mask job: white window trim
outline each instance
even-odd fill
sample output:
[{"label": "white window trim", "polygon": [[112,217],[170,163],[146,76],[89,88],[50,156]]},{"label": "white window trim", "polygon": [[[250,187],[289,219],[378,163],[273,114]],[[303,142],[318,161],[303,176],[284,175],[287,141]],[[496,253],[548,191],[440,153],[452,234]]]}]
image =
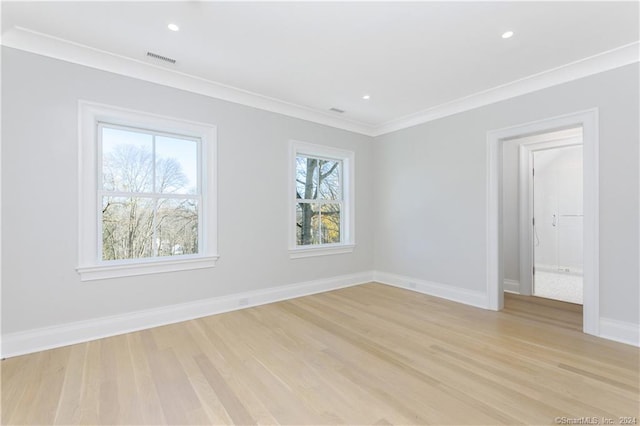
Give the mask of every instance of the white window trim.
[{"label": "white window trim", "polygon": [[[355,152],[294,140],[290,140],[290,146],[288,184],[289,216],[289,255],[291,259],[304,258],[317,256],[341,254],[353,252],[355,245],[355,211],[354,207],[355,183]],[[296,186],[295,182],[296,170],[296,159],[298,155],[342,160],[343,217],[341,233],[342,243],[301,246],[296,245],[296,200],[295,196]]]},{"label": "white window trim", "polygon": [[[190,121],[111,106],[83,101],[79,101],[79,167],[78,171],[79,185],[79,201],[78,266],[76,270],[80,275],[82,281],[94,280],[214,267],[218,258],[217,245],[217,129],[214,125]],[[201,194],[203,198],[202,216],[199,224],[203,246],[200,254],[161,258],[137,259],[105,262],[100,259],[100,242],[98,217],[96,211],[98,204],[97,192],[98,184],[98,125],[100,121],[123,126],[152,129],[159,131],[193,137],[201,140],[201,157],[206,167],[201,167]]]}]

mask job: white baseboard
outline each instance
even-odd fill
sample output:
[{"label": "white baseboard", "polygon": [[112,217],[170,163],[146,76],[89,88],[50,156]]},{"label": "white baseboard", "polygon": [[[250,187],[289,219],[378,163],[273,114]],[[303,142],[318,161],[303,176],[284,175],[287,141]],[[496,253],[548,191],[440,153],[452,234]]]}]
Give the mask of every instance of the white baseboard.
[{"label": "white baseboard", "polygon": [[518,280],[504,279],[503,284],[503,290],[507,292],[513,293],[520,294],[520,284]]},{"label": "white baseboard", "polygon": [[635,346],[640,346],[640,324],[637,324],[601,317],[599,323],[599,337]]},{"label": "white baseboard", "polygon": [[[340,276],[230,295],[124,314],[6,334],[2,336],[2,358],[11,357],[98,339],[212,315],[338,289],[375,281],[383,284],[406,289],[477,307],[487,309],[488,301],[486,293],[404,276],[376,271],[369,271],[360,273]],[[606,318],[600,318],[600,337],[640,347],[640,325]],[[517,284],[515,280],[505,280],[505,291]]]},{"label": "white baseboard", "polygon": [[488,309],[488,301],[487,294],[484,292],[463,289],[449,285],[404,276],[377,271],[374,271],[373,276],[375,281],[380,283],[410,290],[445,299],[485,309]]},{"label": "white baseboard", "polygon": [[20,332],[10,333],[2,336],[2,357],[6,358],[98,339],[184,321],[245,308],[352,286],[373,281],[373,273],[369,271],[360,273],[340,276],[230,295],[124,314],[53,326]]},{"label": "white baseboard", "polygon": [[575,267],[559,265],[555,265],[543,264],[538,263],[535,265],[536,271],[548,272],[561,274],[580,275],[584,274],[583,270]]}]

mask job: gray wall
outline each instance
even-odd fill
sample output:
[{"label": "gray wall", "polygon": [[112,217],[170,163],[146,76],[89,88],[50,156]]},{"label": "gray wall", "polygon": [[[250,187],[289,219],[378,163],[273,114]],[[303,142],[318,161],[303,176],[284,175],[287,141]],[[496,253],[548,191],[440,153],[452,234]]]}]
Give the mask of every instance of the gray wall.
[{"label": "gray wall", "polygon": [[376,138],[374,151],[376,204],[374,265],[380,271],[404,275],[477,291],[485,291],[486,261],[486,135],[488,131],[596,107],[600,113],[600,300],[602,317],[639,324],[639,224],[638,220],[639,168],[639,64],[634,64],[385,135]]},{"label": "gray wall", "polygon": [[[638,324],[639,277],[638,180],[638,64],[628,66],[379,137],[375,139],[324,126],[3,47],[2,68],[2,210],[2,332],[7,333],[293,283],[374,269],[484,292],[485,288],[486,256],[486,131],[594,107],[600,108],[600,256],[601,316]],[[219,260],[217,268],[81,283],[75,269],[77,261],[77,103],[80,99],[210,123],[218,125],[219,189]],[[351,254],[292,260],[287,255],[288,220],[287,167],[289,138],[356,151],[356,250]]]},{"label": "gray wall", "polygon": [[[3,47],[2,54],[2,162],[3,231],[2,270],[2,332],[7,333],[213,297],[228,294],[372,270],[372,138],[263,111]],[[218,128],[219,248],[220,259],[216,268],[81,283],[76,272],[78,230],[77,119],[79,99],[216,124]],[[354,253],[314,258],[290,260],[288,254],[288,144],[290,139],[354,150],[356,154],[356,247]]]}]

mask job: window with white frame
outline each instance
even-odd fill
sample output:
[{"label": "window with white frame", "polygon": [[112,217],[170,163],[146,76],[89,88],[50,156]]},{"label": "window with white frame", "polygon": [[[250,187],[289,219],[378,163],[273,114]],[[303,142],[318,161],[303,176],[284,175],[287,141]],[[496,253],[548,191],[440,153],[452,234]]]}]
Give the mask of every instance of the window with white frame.
[{"label": "window with white frame", "polygon": [[214,266],[217,257],[215,219],[215,127],[208,125],[94,104],[80,103],[81,132],[80,137],[80,251],[78,272],[83,280],[107,278],[208,267]]},{"label": "window with white frame", "polygon": [[352,251],[354,246],[353,217],[353,152],[301,142],[291,141],[292,171],[291,177],[292,187],[292,228],[290,254],[292,258],[329,254],[343,253]]}]

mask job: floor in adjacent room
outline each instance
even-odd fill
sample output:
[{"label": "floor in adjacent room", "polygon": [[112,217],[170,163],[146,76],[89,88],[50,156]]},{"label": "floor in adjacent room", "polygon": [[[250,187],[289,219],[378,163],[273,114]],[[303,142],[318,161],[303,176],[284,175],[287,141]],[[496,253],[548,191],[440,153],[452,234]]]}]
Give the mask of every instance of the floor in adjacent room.
[{"label": "floor in adjacent room", "polygon": [[581,333],[581,307],[533,297],[505,295],[505,310],[492,312],[380,284],[373,283],[242,310],[9,359],[2,362],[2,424],[467,424],[553,424],[564,418],[606,417],[617,421],[620,416],[640,417],[638,405],[639,385],[639,349]]},{"label": "floor in adjacent room", "polygon": [[551,272],[536,269],[534,288],[534,293],[536,296],[578,304],[583,304],[583,279],[582,275],[558,272]]}]

